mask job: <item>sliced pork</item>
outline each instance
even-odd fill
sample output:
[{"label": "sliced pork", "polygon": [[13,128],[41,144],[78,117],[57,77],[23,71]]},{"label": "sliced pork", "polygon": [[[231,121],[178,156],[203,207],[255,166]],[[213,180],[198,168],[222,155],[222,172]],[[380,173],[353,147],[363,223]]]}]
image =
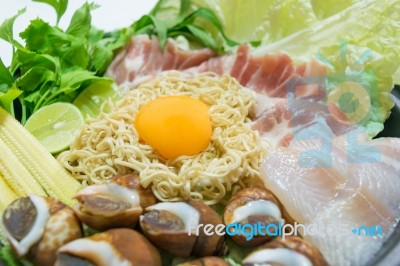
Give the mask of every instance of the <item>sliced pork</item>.
[{"label": "sliced pork", "polygon": [[179,48],[175,42],[171,40],[168,41],[164,51],[160,50],[158,39],[154,36],[151,40],[148,36],[134,36],[123,50],[118,54],[109,67],[106,73],[107,76],[114,78],[118,84],[136,82],[142,78],[155,75],[162,71],[175,69],[176,70],[183,70],[198,65],[207,60],[215,55],[210,49],[203,49],[186,51]]},{"label": "sliced pork", "polygon": [[[333,132],[335,136],[339,136],[356,128],[355,124],[348,122],[346,124],[346,117],[337,109],[329,108],[328,104],[322,101],[313,101],[309,99],[304,99],[300,98],[288,100],[283,98],[279,98],[280,100],[271,105],[267,106],[261,116],[258,117],[253,123],[252,128],[260,132],[260,135],[266,139],[272,146],[276,147],[281,146],[285,147],[289,146],[295,134],[301,130],[314,125],[319,120],[324,120]],[[263,104],[260,100],[258,104]],[[332,110],[336,110],[333,114]]]},{"label": "sliced pork", "polygon": [[[321,63],[315,60],[308,62],[298,66],[294,65],[290,56],[285,53],[280,52],[258,56],[253,56],[248,45],[241,45],[235,53],[227,55],[212,58],[195,67],[186,70],[193,74],[211,71],[221,75],[226,74],[230,75],[238,80],[240,84],[259,93],[268,95],[270,97],[287,97],[289,93],[294,93],[298,96],[317,95],[324,98],[325,94],[320,93],[326,91],[320,87],[323,85],[319,77],[325,78],[327,71],[327,67]],[[304,77],[313,77],[315,80],[304,79]],[[312,85],[306,85],[312,83]]]},{"label": "sliced pork", "polygon": [[254,56],[248,45],[241,45],[235,53],[218,57],[214,57],[204,62],[200,65],[184,71],[193,74],[211,71],[221,75],[228,74],[236,78],[242,85],[256,92],[256,107],[253,128],[257,130],[274,146],[288,146],[295,133],[299,130],[313,124],[316,118],[321,118],[325,120],[335,134],[339,136],[355,128],[354,124],[347,123],[345,115],[337,108],[327,103],[327,92],[325,88],[328,67],[318,61],[312,60],[297,66],[293,63],[289,55],[281,52]]},{"label": "sliced pork", "polygon": [[[309,235],[303,233],[304,237],[309,240],[317,246],[331,265],[363,265],[372,258],[392,232],[400,216],[400,166],[398,162],[400,155],[400,138],[383,138],[372,140],[356,130],[347,133],[340,137],[336,137],[323,120],[311,126],[297,133],[288,148],[279,148],[269,153],[262,166],[262,173],[265,186],[273,192],[281,201],[288,211],[297,222],[309,226],[314,226],[314,233]],[[376,227],[375,236],[366,234],[365,230],[359,230],[363,225],[367,228]],[[378,234],[378,226],[382,228],[383,235]]]}]

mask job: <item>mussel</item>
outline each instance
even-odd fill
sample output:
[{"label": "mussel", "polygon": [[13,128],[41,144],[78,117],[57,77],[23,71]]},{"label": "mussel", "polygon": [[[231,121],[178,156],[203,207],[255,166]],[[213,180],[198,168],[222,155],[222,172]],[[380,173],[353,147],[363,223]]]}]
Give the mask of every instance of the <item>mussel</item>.
[{"label": "mussel", "polygon": [[[202,202],[192,200],[187,202],[163,202],[146,208],[146,213],[140,217],[140,225],[144,235],[157,246],[167,251],[176,256],[184,257],[195,256],[199,257],[204,256],[221,255],[225,253],[226,249],[225,240],[222,234],[212,233],[210,229],[223,226],[221,219],[213,209]],[[205,230],[207,226],[208,230]]]},{"label": "mussel", "polygon": [[295,236],[283,238],[277,238],[272,241],[265,244],[255,251],[249,254],[243,261],[243,266],[271,265],[288,266],[326,266],[328,265],[323,256],[317,248],[305,240]]},{"label": "mussel", "polygon": [[225,208],[223,216],[225,225],[227,226],[227,230],[232,230],[235,232],[227,233],[232,235],[232,240],[240,245],[247,246],[256,246],[271,240],[279,235],[277,229],[285,223],[285,221],[292,221],[277,198],[268,190],[264,188],[246,188],[238,192],[230,199]]},{"label": "mussel", "polygon": [[157,249],[144,237],[139,233],[131,229],[123,228],[118,229],[111,229],[107,231],[90,236],[92,237],[78,239],[63,246],[59,249],[57,259],[55,266],[110,266],[114,265],[123,266],[161,266],[161,258]]},{"label": "mussel", "polygon": [[107,184],[89,186],[78,192],[75,196],[79,203],[73,208],[80,220],[89,226],[97,230],[106,230],[111,228],[124,227],[133,228],[137,222],[144,209],[145,208],[158,202],[150,189],[145,189],[140,185],[140,181],[138,175],[129,174],[116,176]]},{"label": "mussel", "polygon": [[2,224],[5,235],[10,243],[15,253],[19,257],[25,257],[35,265],[46,266],[54,265],[58,248],[67,243],[78,238],[82,237],[82,227],[80,222],[75,215],[72,209],[57,200],[46,197],[31,195],[32,196],[20,198],[11,203],[4,211],[2,219]]}]

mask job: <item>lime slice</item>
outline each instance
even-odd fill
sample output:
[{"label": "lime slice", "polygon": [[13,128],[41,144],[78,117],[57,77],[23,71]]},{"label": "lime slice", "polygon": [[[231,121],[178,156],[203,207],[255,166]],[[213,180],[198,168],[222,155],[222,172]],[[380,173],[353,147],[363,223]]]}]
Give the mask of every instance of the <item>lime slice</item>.
[{"label": "lime slice", "polygon": [[35,136],[48,151],[54,154],[66,149],[71,144],[84,122],[83,116],[78,108],[72,104],[68,103],[63,103],[55,103],[44,107],[33,113],[26,123],[25,128]]},{"label": "lime slice", "polygon": [[101,107],[104,102],[110,98],[114,101],[120,98],[119,94],[113,89],[113,84],[110,82],[98,82],[93,84],[80,93],[73,103],[82,113],[84,117],[90,116],[95,118],[100,112]]}]

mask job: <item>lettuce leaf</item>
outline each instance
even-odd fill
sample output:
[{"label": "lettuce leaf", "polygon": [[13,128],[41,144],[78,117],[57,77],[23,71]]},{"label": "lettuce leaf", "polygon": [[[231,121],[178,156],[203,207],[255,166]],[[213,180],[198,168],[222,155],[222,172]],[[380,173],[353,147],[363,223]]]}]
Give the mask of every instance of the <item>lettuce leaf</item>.
[{"label": "lettuce leaf", "polygon": [[400,84],[400,67],[399,67],[396,72],[393,76],[393,77],[395,84]]},{"label": "lettuce leaf", "polygon": [[298,62],[308,61],[312,58],[317,58],[329,66],[329,73],[327,78],[328,98],[339,91],[339,85],[347,81],[356,83],[362,87],[362,93],[366,93],[364,97],[369,97],[369,103],[361,117],[357,117],[355,122],[366,130],[370,136],[376,136],[383,128],[383,123],[390,114],[390,111],[394,104],[390,97],[390,93],[393,87],[392,77],[400,65],[400,39],[397,34],[400,30],[400,25],[398,18],[400,11],[400,0],[391,1],[387,0],[382,1],[366,0],[358,2],[341,12],[310,27],[272,44],[267,43],[253,52],[257,54],[263,54],[280,50],[287,52]]},{"label": "lettuce leaf", "polygon": [[314,12],[317,18],[322,20],[323,19],[327,18],[349,7],[356,2],[358,1],[356,0],[325,0],[323,1],[313,0],[311,1],[313,8]]},{"label": "lettuce leaf", "polygon": [[[216,14],[223,25],[226,35],[230,38],[238,42],[245,43],[247,42],[258,43],[262,40],[270,42],[276,41],[317,23],[317,22],[341,11],[353,4],[356,0],[328,0],[324,1],[308,0],[192,0],[192,8],[205,7],[209,8]],[[179,5],[179,0],[167,0],[162,4],[162,8],[157,7],[158,14],[163,17],[172,17],[176,16]]]}]

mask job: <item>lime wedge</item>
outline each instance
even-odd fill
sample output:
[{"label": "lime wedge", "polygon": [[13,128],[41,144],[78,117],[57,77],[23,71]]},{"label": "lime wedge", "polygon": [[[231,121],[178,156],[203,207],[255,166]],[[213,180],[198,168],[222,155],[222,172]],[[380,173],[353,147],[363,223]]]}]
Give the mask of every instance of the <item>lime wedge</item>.
[{"label": "lime wedge", "polygon": [[114,101],[120,98],[119,94],[113,89],[113,84],[110,82],[98,82],[91,85],[79,94],[73,103],[82,113],[85,118],[88,116],[95,117],[100,113],[100,110],[103,103],[110,98]]},{"label": "lime wedge", "polygon": [[33,113],[26,123],[25,128],[35,136],[49,152],[55,154],[66,149],[71,144],[84,122],[83,116],[78,108],[72,104],[68,103],[63,103],[55,103],[44,107]]}]

